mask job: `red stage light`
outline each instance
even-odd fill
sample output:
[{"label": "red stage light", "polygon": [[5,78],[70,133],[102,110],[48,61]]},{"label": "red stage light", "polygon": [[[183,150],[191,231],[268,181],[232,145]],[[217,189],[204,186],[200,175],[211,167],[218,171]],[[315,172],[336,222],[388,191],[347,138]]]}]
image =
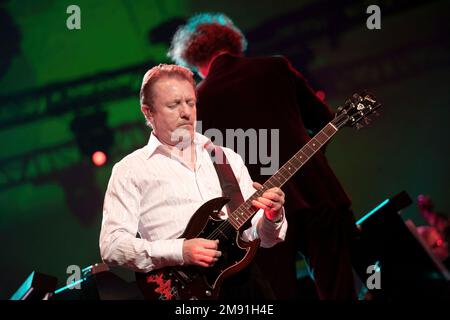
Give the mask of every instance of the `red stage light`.
[{"label": "red stage light", "polygon": [[324,91],[320,90],[319,89],[316,93],[316,96],[322,101],[324,101],[326,97],[326,95]]},{"label": "red stage light", "polygon": [[106,163],[107,159],[107,157],[105,153],[101,151],[97,151],[92,154],[92,162],[97,166],[102,166]]}]

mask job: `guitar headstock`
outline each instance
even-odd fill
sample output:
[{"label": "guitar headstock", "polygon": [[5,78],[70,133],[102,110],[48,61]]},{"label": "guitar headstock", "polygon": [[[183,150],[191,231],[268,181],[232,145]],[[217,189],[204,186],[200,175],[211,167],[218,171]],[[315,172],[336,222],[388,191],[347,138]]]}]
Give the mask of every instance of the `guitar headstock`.
[{"label": "guitar headstock", "polygon": [[380,108],[381,104],[377,102],[376,98],[373,95],[366,92],[359,94],[353,94],[351,98],[346,101],[344,105],[338,108],[335,119],[331,122],[339,129],[345,126],[353,127],[354,126],[359,129],[366,125],[370,123],[371,119],[369,116],[373,115],[377,115],[376,110]]}]

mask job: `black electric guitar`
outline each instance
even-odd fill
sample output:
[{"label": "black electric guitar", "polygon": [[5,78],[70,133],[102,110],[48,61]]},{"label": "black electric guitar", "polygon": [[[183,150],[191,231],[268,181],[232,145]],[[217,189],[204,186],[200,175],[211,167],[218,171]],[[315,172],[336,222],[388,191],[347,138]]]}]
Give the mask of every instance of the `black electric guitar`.
[{"label": "black electric guitar", "polygon": [[334,119],[330,122],[271,177],[264,184],[262,189],[255,192],[252,196],[229,215],[228,219],[224,220],[218,216],[222,208],[230,199],[223,197],[215,198],[202,205],[193,215],[180,238],[190,239],[194,238],[219,239],[219,249],[223,254],[212,267],[182,266],[165,267],[148,273],[136,273],[137,282],[145,298],[166,300],[217,299],[221,285],[226,278],[233,274],[238,272],[248,265],[254,257],[260,241],[244,242],[241,238],[241,233],[247,228],[250,221],[258,209],[252,206],[251,201],[259,197],[267,190],[274,187],[281,187],[340,129],[345,126],[355,126],[359,128],[369,121],[368,116],[381,106],[372,95],[365,93],[361,94],[354,94],[337,112]]}]

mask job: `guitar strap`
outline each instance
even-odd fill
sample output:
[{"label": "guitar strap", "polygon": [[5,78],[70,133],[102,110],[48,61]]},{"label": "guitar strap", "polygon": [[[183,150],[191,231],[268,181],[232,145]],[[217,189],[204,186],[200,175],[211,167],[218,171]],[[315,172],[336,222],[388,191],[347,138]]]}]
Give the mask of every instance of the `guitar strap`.
[{"label": "guitar strap", "polygon": [[222,191],[223,196],[230,198],[230,200],[227,205],[229,212],[230,213],[239,207],[244,201],[239,185],[230,165],[228,160],[225,154],[221,148],[211,143],[207,143],[205,146],[210,156],[219,179]]},{"label": "guitar strap", "polygon": [[[265,279],[256,263],[252,260],[248,266],[237,274],[227,278],[222,286],[221,293],[218,299],[232,299],[236,296],[236,292],[241,292],[246,299],[253,299],[274,300],[275,296],[269,282]],[[239,185],[225,154],[221,148],[210,143],[204,145],[211,158],[218,176],[222,190],[223,196],[231,198],[227,205],[230,213],[239,207],[244,201]]]}]

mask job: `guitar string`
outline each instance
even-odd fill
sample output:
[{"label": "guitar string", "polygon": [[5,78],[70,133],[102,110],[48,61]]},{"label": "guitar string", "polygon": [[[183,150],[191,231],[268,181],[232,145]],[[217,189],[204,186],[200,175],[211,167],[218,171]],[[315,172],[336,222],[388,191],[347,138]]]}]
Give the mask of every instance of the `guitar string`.
[{"label": "guitar string", "polygon": [[[329,135],[324,133],[326,125],[321,131],[307,142],[296,154],[292,157],[270,178],[265,182],[262,189],[255,192],[250,198],[253,198],[257,193],[265,190],[268,184],[272,184],[271,188],[274,186],[271,181],[278,173],[287,181],[317,152],[335,133]],[[238,211],[244,204],[241,204],[237,209],[230,214],[229,219],[223,221],[206,239],[213,239],[220,236],[222,231],[227,232],[234,228],[234,225],[230,222],[230,218],[232,218],[234,213]],[[296,166],[291,163],[294,158],[301,163],[295,170],[286,172],[288,177],[287,180],[281,173],[288,163],[295,168]],[[314,151],[309,157],[303,150],[307,146]],[[319,147],[315,148],[308,145],[314,140],[319,143]],[[307,157],[304,161],[296,158],[300,152]],[[322,133],[325,135],[326,139],[322,142],[316,138]],[[245,212],[245,210],[250,208],[246,208],[241,214]],[[238,222],[240,224],[239,219]],[[246,220],[244,224],[247,222]]]},{"label": "guitar string", "polygon": [[[220,233],[224,234],[223,233],[222,231],[227,232],[231,230],[235,230],[234,226],[230,221],[230,220],[233,216],[233,214],[235,214],[239,211],[241,207],[245,206],[245,204],[248,200],[247,201],[240,205],[236,210],[231,213],[229,218],[220,223],[220,225],[206,238],[209,239],[213,239],[220,236]],[[263,191],[264,193],[266,187],[272,187],[275,185],[269,186],[267,185],[272,184],[271,179],[269,179],[264,183],[263,187],[265,187],[261,190],[256,191],[249,199],[259,197]],[[251,206],[247,208],[242,209],[245,211],[241,213],[241,216],[249,209],[253,207]],[[247,221],[250,217],[246,217]],[[256,212],[252,212],[251,215],[252,215]],[[244,224],[247,222],[246,220]],[[239,228],[238,230],[235,231],[239,231]],[[243,225],[242,223],[241,226]]]},{"label": "guitar string", "polygon": [[[209,239],[213,239],[220,236],[221,232],[223,235],[223,232],[227,233],[229,231],[233,230],[240,231],[238,230],[240,229],[236,230],[233,225],[230,221],[231,216],[239,210],[242,210],[241,207],[245,205],[247,201],[242,204],[232,213],[231,213],[229,218],[221,222],[217,228],[206,238]],[[254,197],[257,193],[262,191],[258,191],[253,194],[250,198]],[[250,206],[249,208],[243,210],[247,210],[251,208]]]},{"label": "guitar string", "polygon": [[[263,184],[263,188],[255,192],[249,199],[254,198],[261,196],[264,191],[275,186],[272,181],[276,175],[285,170],[287,175],[287,179],[281,174],[285,181],[289,180],[296,172],[306,161],[301,161],[303,160],[295,159],[301,163],[295,170],[291,171],[286,171],[285,166],[283,166],[270,178]],[[229,219],[223,221],[229,223],[221,223],[206,239],[213,239],[220,236],[221,231],[227,232],[233,229],[235,229],[233,224],[230,222],[230,218],[232,218],[234,213],[238,212],[245,203],[243,203],[234,211],[230,215]],[[290,161],[295,158],[295,154],[291,159],[287,161],[285,165],[289,163],[291,166],[296,167]],[[243,209],[245,211],[251,208],[251,207]],[[240,223],[238,219],[239,225]],[[246,220],[244,224],[247,222]],[[279,179],[278,182],[279,185]]]},{"label": "guitar string", "polygon": [[[301,163],[296,170],[290,171],[286,170],[284,166],[279,169],[276,173],[263,184],[263,188],[255,192],[249,199],[254,199],[260,196],[268,189],[280,184],[280,181],[272,181],[276,180],[275,176],[283,171],[287,178],[281,174],[285,181],[288,181],[296,172],[306,161],[302,161],[297,159]],[[248,200],[240,205],[236,210],[232,212],[227,220],[223,221],[229,223],[222,223],[209,235],[207,239],[213,239],[220,236],[221,231],[227,232],[231,229],[235,229],[233,224],[229,221],[236,215],[238,211],[245,211],[240,213],[242,217],[246,213],[244,212],[253,207],[252,206],[242,209],[241,209],[245,204]],[[247,220],[242,224],[238,219],[238,223],[241,225],[239,227],[246,223],[248,219],[250,217],[245,217]],[[290,163],[291,166],[296,167],[290,162],[295,156],[285,163]],[[257,211],[250,213],[253,215]]]},{"label": "guitar string", "polygon": [[[266,190],[275,186],[272,181],[273,176],[267,180],[263,185],[262,189],[256,191],[248,200],[243,203],[234,211],[230,214],[228,219],[223,221],[208,237],[207,239],[213,239],[219,236],[222,231],[227,232],[231,230],[237,231],[234,226],[230,219],[239,211],[243,211],[240,216],[247,215],[246,211],[254,207],[250,205],[248,208],[245,204],[251,199],[254,199],[262,195]],[[238,220],[240,227],[245,224],[250,216],[244,218],[248,219],[243,223]],[[253,209],[255,211],[250,214],[253,215],[257,210]]]},{"label": "guitar string", "polygon": [[[230,221],[230,217],[226,220],[223,220],[219,225],[207,238],[208,239],[215,239],[215,238],[220,236],[221,232],[223,234],[228,232],[229,231],[234,230],[238,231],[240,230],[236,230],[233,225]],[[233,213],[238,211],[240,207],[239,207]],[[231,216],[232,214],[229,215]]]},{"label": "guitar string", "polygon": [[[338,131],[334,130],[329,134],[325,133],[326,129],[331,123],[334,129],[336,129],[335,124],[338,120],[348,115],[344,114],[339,114],[334,120],[330,122],[323,128],[313,137],[292,157],[270,178],[264,183],[263,188],[255,192],[250,198],[254,197],[257,193],[265,190],[267,184],[272,183],[269,181],[279,173],[284,177],[281,173],[283,169],[288,163],[295,168],[290,161],[294,158],[301,163],[294,171],[287,171],[288,177],[285,182],[289,180],[316,152]],[[241,204],[236,210],[231,213],[229,219],[225,220],[219,224],[219,226],[209,235],[207,239],[213,239],[220,236],[221,231],[227,232],[231,229],[235,229],[230,219],[234,215],[232,214],[239,210],[243,204]],[[313,151],[311,155],[308,156],[303,150],[305,147],[309,147]],[[295,158],[301,153],[306,156],[306,159],[302,161],[302,160]],[[313,140],[319,144],[318,148],[314,148],[316,145],[310,146],[309,145]],[[326,137],[322,143],[318,138],[321,133]],[[235,231],[239,232],[239,229]],[[244,211],[248,209],[247,207]],[[253,211],[252,215],[255,213]],[[247,222],[245,220],[244,224]],[[238,219],[239,225],[240,223]]]}]

